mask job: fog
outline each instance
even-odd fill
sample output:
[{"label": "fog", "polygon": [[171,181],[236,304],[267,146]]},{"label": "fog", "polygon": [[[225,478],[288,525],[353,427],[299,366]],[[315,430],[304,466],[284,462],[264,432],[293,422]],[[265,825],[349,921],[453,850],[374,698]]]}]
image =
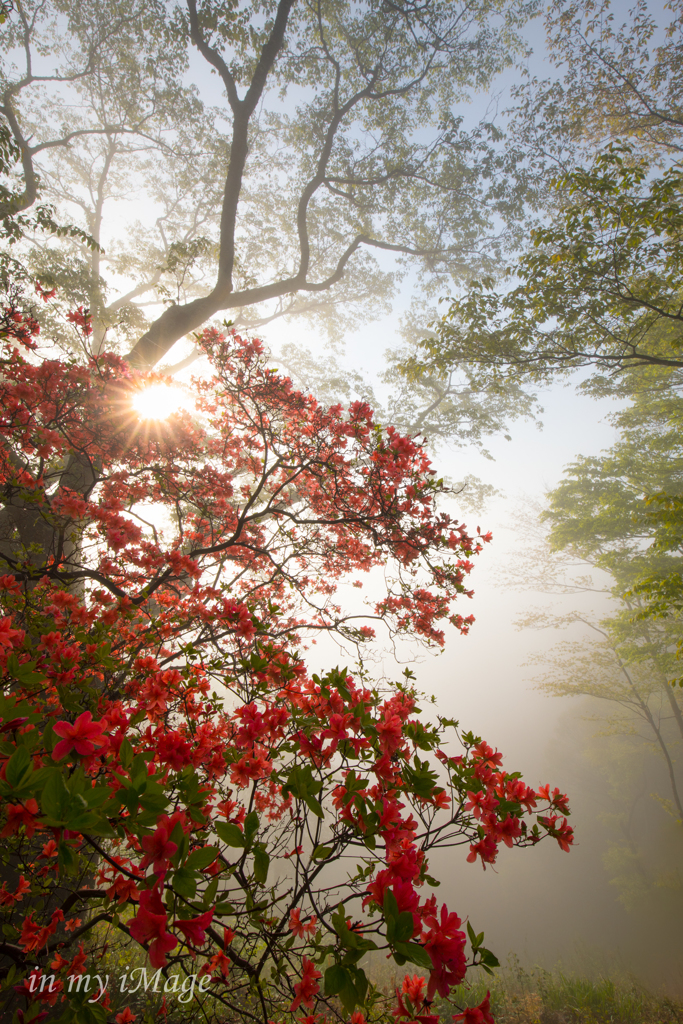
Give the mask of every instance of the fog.
[{"label": "fog", "polygon": [[[501,849],[497,864],[486,868],[466,862],[467,847],[432,853],[433,874],[443,880],[438,894],[481,931],[502,962],[515,955],[524,966],[556,967],[594,977],[604,974],[627,982],[629,978],[674,995],[683,991],[683,935],[677,913],[666,906],[667,896],[626,909],[604,861],[613,833],[605,819],[615,809],[605,777],[590,757],[591,745],[601,743],[598,700],[548,696],[537,688],[538,666],[526,664],[533,655],[549,655],[565,631],[522,629],[516,623],[530,608],[568,609],[578,604],[576,598],[548,596],[510,578],[515,559],[531,539],[518,511],[530,502],[543,502],[546,492],[558,483],[565,465],[578,455],[597,455],[615,441],[616,432],[606,417],[618,403],[577,395],[574,382],[545,391],[543,425],[523,424],[512,428],[512,441],[494,437],[489,445],[495,462],[466,450],[441,449],[434,457],[435,467],[455,480],[474,472],[500,492],[480,512],[462,511],[461,518],[470,526],[493,531],[493,541],[477,559],[469,581],[475,593],[471,601],[462,598],[458,610],[474,613],[476,621],[467,637],[450,628],[443,653],[438,655],[401,648],[397,665],[387,655],[381,664],[388,677],[398,678],[405,662],[414,669],[417,688],[436,697],[436,705],[426,707],[424,717],[438,713],[457,720],[503,753],[505,770],[520,771],[529,785],[550,784],[569,794],[576,839],[569,855],[549,839],[533,849]],[[333,644],[320,641],[308,654],[308,661],[317,671],[344,657]],[[368,347],[350,342],[349,347],[368,362]],[[657,831],[657,810],[653,801],[647,827]],[[449,508],[458,509],[457,496]]]},{"label": "fog", "polygon": [[[611,603],[603,595],[552,596],[534,589],[519,573],[519,556],[538,538],[528,533],[537,509],[560,480],[565,466],[579,456],[598,456],[613,445],[618,435],[608,416],[625,403],[612,399],[594,399],[575,391],[586,375],[578,374],[567,383],[546,389],[539,395],[545,411],[538,423],[518,423],[511,428],[511,441],[499,436],[487,440],[492,460],[468,448],[441,446],[433,455],[435,469],[455,482],[472,473],[498,490],[480,511],[460,506],[457,494],[444,505],[470,527],[493,531],[493,542],[477,557],[469,582],[474,592],[473,599],[460,598],[457,611],[476,617],[467,637],[450,628],[441,655],[399,645],[396,662],[387,650],[380,666],[388,679],[397,678],[406,663],[415,671],[417,687],[437,700],[423,712],[453,718],[503,752],[505,770],[519,771],[530,786],[549,783],[569,795],[576,840],[569,854],[550,839],[531,849],[501,849],[496,866],[466,863],[467,847],[432,853],[433,874],[444,880],[437,894],[481,930],[503,964],[513,955],[526,967],[561,968],[589,977],[604,975],[628,983],[631,979],[672,995],[683,993],[683,932],[675,903],[671,904],[666,887],[626,907],[606,859],[615,839],[615,826],[608,820],[618,809],[603,771],[593,756],[596,745],[607,744],[599,701],[590,698],[550,696],[538,689],[539,671],[567,630],[520,628],[518,621],[534,609],[567,612],[576,608],[607,614]],[[396,317],[347,339],[348,365],[362,366],[369,379],[381,368],[376,339],[396,331]],[[653,756],[649,791],[641,802],[643,842],[658,835],[666,820],[653,794],[666,788],[665,768]],[[353,654],[320,639],[306,657],[316,671],[341,662],[352,665]],[[568,634],[579,640],[587,631],[574,623]],[[277,345],[278,329],[262,332]]]}]

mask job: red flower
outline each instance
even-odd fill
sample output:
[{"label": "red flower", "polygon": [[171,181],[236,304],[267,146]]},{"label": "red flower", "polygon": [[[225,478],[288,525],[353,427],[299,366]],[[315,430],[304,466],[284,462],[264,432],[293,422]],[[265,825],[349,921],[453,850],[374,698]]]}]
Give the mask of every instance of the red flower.
[{"label": "red flower", "polygon": [[80,305],[75,311],[71,311],[66,314],[66,319],[79,327],[84,335],[87,336],[91,334],[93,329],[91,323],[90,310]]},{"label": "red flower", "polygon": [[23,640],[25,635],[24,631],[12,628],[12,620],[11,616],[0,618],[0,647],[11,647],[20,644]]},{"label": "red flower", "polygon": [[24,919],[21,934],[19,939],[19,943],[23,948],[27,952],[40,950],[46,944],[48,939],[56,930],[57,922],[54,918],[48,926],[40,927],[33,919],[32,915]]},{"label": "red flower", "polygon": [[188,739],[176,730],[159,737],[157,741],[157,754],[160,761],[169,765],[175,771],[179,771],[192,761],[192,747]]},{"label": "red flower", "polygon": [[30,891],[30,885],[26,880],[24,875],[20,875],[18,886],[14,893],[7,892],[7,882],[4,881],[0,890],[0,906],[12,905],[15,902],[21,901],[26,893]]},{"label": "red flower", "polygon": [[106,740],[102,735],[102,725],[92,721],[92,715],[90,711],[85,711],[72,724],[66,721],[58,721],[54,727],[54,733],[63,739],[55,746],[52,756],[54,760],[60,760],[73,749],[79,756],[87,756],[93,754],[96,748],[101,747],[106,744]]},{"label": "red flower", "polygon": [[465,1009],[462,1014],[454,1015],[453,1020],[461,1020],[466,1024],[496,1024],[490,1010],[490,994],[488,991],[485,998],[479,1006]]},{"label": "red flower", "polygon": [[209,926],[212,920],[214,912],[213,908],[195,918],[187,920],[175,920],[175,927],[179,928],[185,936],[186,940],[195,946],[202,947],[206,940],[206,936],[205,931]]},{"label": "red flower", "polygon": [[474,760],[484,764],[489,767],[494,768],[499,767],[502,763],[502,754],[492,749],[485,741],[482,741],[472,748],[473,761]]},{"label": "red flower", "polygon": [[406,992],[401,993],[396,988],[397,1004],[397,1009],[393,1011],[393,1016],[399,1019],[403,1017],[410,1018],[401,1024],[439,1024],[439,1016],[427,1013],[419,1013],[417,1009],[410,1004],[407,1008],[402,997]]},{"label": "red flower", "polygon": [[383,719],[378,722],[376,726],[376,730],[379,738],[380,748],[383,753],[391,755],[401,746],[403,739],[402,732],[403,724],[400,718],[396,715],[386,711],[385,710]]},{"label": "red flower", "polygon": [[407,975],[403,977],[402,989],[402,993],[408,996],[412,1003],[417,1005],[423,1001],[424,995],[425,978],[421,976],[415,975],[411,977]]},{"label": "red flower", "polygon": [[295,937],[300,938],[304,937],[304,927],[300,919],[300,910],[296,908],[290,911],[289,926],[289,930],[292,931]]},{"label": "red flower", "polygon": [[212,980],[217,980],[218,973],[223,979],[227,978],[230,967],[230,960],[224,953],[220,952],[211,957],[200,969],[199,974],[201,976],[208,974],[212,974]]},{"label": "red flower", "polygon": [[39,281],[35,281],[35,291],[45,303],[56,295],[56,287],[49,290],[44,289],[41,285]]},{"label": "red flower", "polygon": [[0,837],[5,837],[16,833],[22,825],[25,827],[27,837],[31,838],[36,830],[35,817],[40,813],[37,801],[33,798],[29,798],[24,804],[8,804],[6,808],[7,821],[0,835]]},{"label": "red flower", "polygon": [[138,1018],[132,1012],[129,1008],[126,1008],[115,1016],[115,1024],[132,1024]]},{"label": "red flower", "polygon": [[301,910],[298,907],[290,911],[289,928],[297,938],[302,938],[307,934],[314,934],[317,929],[317,918],[314,914],[308,923],[301,922],[300,917]]},{"label": "red flower", "polygon": [[321,973],[317,971],[313,963],[307,957],[303,957],[303,968],[301,981],[294,985],[295,998],[290,1007],[290,1012],[296,1011],[301,1003],[309,1009],[313,1006],[315,996],[319,990],[317,979],[321,977]]},{"label": "red flower", "polygon": [[144,869],[152,862],[154,874],[160,874],[168,869],[170,859],[178,850],[177,844],[170,841],[168,829],[160,825],[153,834],[142,838],[142,844],[145,854],[139,865]]},{"label": "red flower", "polygon": [[[63,983],[53,977],[45,985],[46,979],[40,968],[36,967],[31,972],[23,981],[21,985],[14,986],[14,991],[25,998],[28,1002],[41,1001],[53,1007],[63,989]],[[40,1021],[46,1017],[48,1013],[43,1013],[31,1017],[31,1021]],[[18,1019],[23,1021],[23,1016]]]},{"label": "red flower", "polygon": [[155,889],[151,891],[143,891],[140,895],[140,906],[137,914],[129,926],[129,931],[132,938],[141,943],[152,942],[149,946],[149,956],[151,965],[156,968],[164,967],[167,963],[166,954],[177,945],[178,939],[167,932],[167,915],[160,898],[159,892]]},{"label": "red flower", "polygon": [[568,825],[566,817],[563,820],[560,826],[556,826],[559,815],[551,815],[549,816],[539,816],[538,821],[548,830],[548,834],[556,838],[560,846],[565,852],[569,852],[569,848],[574,839],[574,835],[572,827]]},{"label": "red flower", "polygon": [[461,922],[457,914],[449,912],[446,906],[442,904],[440,921],[434,916],[425,917],[425,925],[431,929],[422,944],[431,957],[434,968],[430,976],[427,994],[427,999],[431,1002],[435,990],[443,997],[447,997],[451,987],[459,984],[464,979],[466,968],[466,961],[464,953],[465,935],[459,928]]},{"label": "red flower", "polygon": [[471,863],[476,861],[477,856],[481,856],[483,866],[485,870],[486,863],[494,863],[496,859],[498,850],[495,840],[492,835],[486,835],[481,841],[470,846],[470,851],[467,857],[467,861]]},{"label": "red flower", "polygon": [[517,817],[512,816],[508,813],[503,821],[496,822],[494,829],[495,835],[505,843],[505,845],[511,848],[514,844],[514,840],[521,836],[522,830],[520,821]]}]

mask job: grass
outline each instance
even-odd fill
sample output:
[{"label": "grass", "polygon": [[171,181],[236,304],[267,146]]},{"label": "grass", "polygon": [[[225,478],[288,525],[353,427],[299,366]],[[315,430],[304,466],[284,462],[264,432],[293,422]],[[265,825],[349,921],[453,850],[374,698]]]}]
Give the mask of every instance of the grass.
[{"label": "grass", "polygon": [[497,1024],[683,1024],[683,1003],[664,997],[658,997],[633,980],[616,980],[601,975],[590,979],[558,968],[551,972],[537,967],[526,971],[515,957],[507,965],[488,978],[479,971],[470,984],[465,983],[451,992],[450,1000],[439,1002],[437,1009],[444,1024],[461,1008],[478,1005],[490,990],[491,1006]]}]

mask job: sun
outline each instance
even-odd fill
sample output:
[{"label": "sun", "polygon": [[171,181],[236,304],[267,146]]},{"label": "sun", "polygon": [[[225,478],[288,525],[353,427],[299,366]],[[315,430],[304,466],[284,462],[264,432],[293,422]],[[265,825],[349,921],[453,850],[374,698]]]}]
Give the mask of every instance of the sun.
[{"label": "sun", "polygon": [[132,402],[134,409],[142,419],[151,419],[164,420],[174,413],[192,408],[192,402],[184,390],[176,385],[159,383],[151,385],[139,391]]}]

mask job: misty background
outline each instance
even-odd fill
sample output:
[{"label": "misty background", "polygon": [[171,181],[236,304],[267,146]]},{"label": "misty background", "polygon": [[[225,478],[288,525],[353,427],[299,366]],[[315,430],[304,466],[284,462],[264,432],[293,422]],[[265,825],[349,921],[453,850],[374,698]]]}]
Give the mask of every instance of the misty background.
[{"label": "misty background", "polygon": [[[658,907],[627,910],[603,860],[614,838],[606,817],[615,809],[606,780],[590,756],[603,728],[591,719],[601,710],[591,699],[552,697],[537,688],[538,667],[527,664],[531,656],[547,656],[565,633],[556,629],[526,629],[517,625],[527,612],[544,604],[560,609],[576,606],[576,599],[548,597],[512,575],[517,554],[529,543],[529,523],[519,520],[525,506],[543,503],[547,492],[559,483],[564,467],[578,455],[597,455],[612,444],[617,432],[606,418],[619,402],[577,394],[574,388],[582,373],[576,379],[542,391],[542,424],[518,422],[510,429],[511,441],[499,436],[487,440],[491,460],[471,451],[440,447],[433,460],[438,472],[456,481],[472,473],[500,492],[488,498],[481,512],[463,508],[459,517],[471,527],[493,532],[493,542],[477,557],[470,581],[475,596],[458,610],[475,615],[475,623],[467,637],[448,627],[446,647],[438,656],[419,651],[411,662],[404,652],[393,677],[398,678],[404,658],[416,674],[418,688],[436,697],[435,707],[425,706],[424,717],[438,713],[458,720],[503,753],[505,770],[520,771],[529,785],[550,784],[569,794],[576,839],[570,855],[548,841],[531,850],[502,849],[496,865],[483,871],[479,864],[466,864],[466,849],[433,852],[432,861],[437,877],[443,879],[439,893],[482,931],[503,964],[513,954],[527,967],[563,968],[592,976],[632,977],[675,994],[683,987],[683,928]],[[369,351],[376,351],[377,337],[387,338],[397,321],[390,317],[377,328],[373,325],[347,341],[347,355],[367,364]],[[332,644],[319,644],[306,659],[318,671],[339,655]],[[385,659],[384,669],[390,678],[393,666]],[[449,508],[459,509],[456,496]],[[571,630],[582,636],[580,625]]]}]

